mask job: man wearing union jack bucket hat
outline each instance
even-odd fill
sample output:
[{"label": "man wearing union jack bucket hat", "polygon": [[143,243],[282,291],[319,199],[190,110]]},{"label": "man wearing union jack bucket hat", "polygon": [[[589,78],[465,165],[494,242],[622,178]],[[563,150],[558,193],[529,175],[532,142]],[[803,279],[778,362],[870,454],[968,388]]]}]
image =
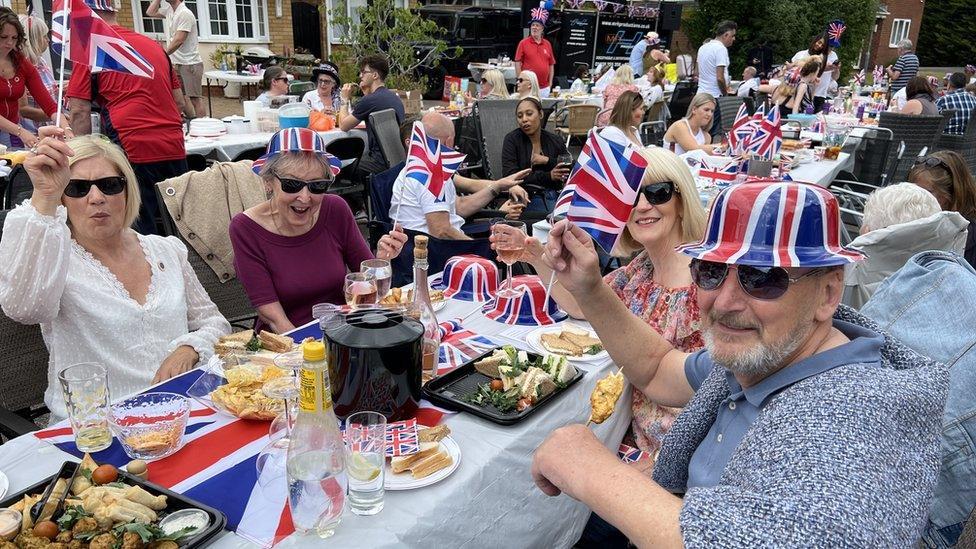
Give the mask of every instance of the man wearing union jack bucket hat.
[{"label": "man wearing union jack bucket hat", "polygon": [[790,182],[742,183],[725,189],[715,198],[703,240],[677,248],[691,257],[691,276],[697,287],[706,349],[690,354],[678,352],[649,325],[631,314],[599,276],[597,256],[586,233],[562,220],[552,228],[546,254],[562,285],[574,294],[584,314],[635,391],[664,406],[684,407],[665,439],[651,479],[621,461],[583,424],[557,429],[536,451],[531,471],[538,487],[549,496],[564,492],[586,504],[638,546],[674,545],[727,547],[803,545],[816,538],[818,546],[911,546],[917,541],[939,473],[941,416],[948,388],[946,367],[919,355],[884,332],[872,320],[841,304],[844,265],[864,258],[860,252],[841,246],[839,207],[830,192],[818,186]]}]

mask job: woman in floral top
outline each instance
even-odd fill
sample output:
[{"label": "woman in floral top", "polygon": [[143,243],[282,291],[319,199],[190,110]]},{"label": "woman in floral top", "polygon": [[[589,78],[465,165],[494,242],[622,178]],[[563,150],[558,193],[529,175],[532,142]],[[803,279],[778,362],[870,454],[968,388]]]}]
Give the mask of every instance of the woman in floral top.
[{"label": "woman in floral top", "polygon": [[[642,192],[625,228],[616,255],[638,254],[629,264],[608,274],[605,280],[632,312],[652,326],[679,350],[690,352],[703,347],[695,285],[691,281],[688,257],[675,252],[675,247],[685,242],[698,241],[703,234],[706,218],[692,175],[684,162],[674,153],[658,147],[642,149],[641,153],[649,162],[641,184]],[[638,390],[633,390],[633,423],[625,441],[652,455],[652,460],[638,464],[649,473],[664,438],[679,410],[660,406],[650,401]],[[552,295],[562,309],[574,317],[582,318],[581,310],[571,295],[557,283],[553,286]],[[549,279],[551,271],[541,259],[542,248],[536,241],[527,246],[525,260],[532,264],[544,281]]]}]

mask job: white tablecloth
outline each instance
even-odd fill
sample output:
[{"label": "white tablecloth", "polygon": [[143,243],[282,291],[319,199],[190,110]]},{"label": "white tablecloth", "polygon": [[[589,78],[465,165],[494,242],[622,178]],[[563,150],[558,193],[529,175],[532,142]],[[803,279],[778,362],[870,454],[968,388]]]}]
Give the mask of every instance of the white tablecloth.
[{"label": "white tablecloth", "polygon": [[234,71],[211,70],[204,73],[204,77],[208,79],[220,81],[248,84],[255,84],[260,83],[263,77],[263,71],[257,74],[239,74]]},{"label": "white tablecloth", "polygon": [[[239,154],[247,150],[266,147],[272,137],[273,133],[264,133],[257,132],[235,135],[226,135],[216,138],[201,138],[189,137],[185,142],[186,154],[199,154],[220,161],[231,161]],[[347,132],[339,130],[332,130],[318,133],[327,144],[341,137],[349,136],[362,138],[368,144],[367,131],[359,129],[354,129]]]},{"label": "white tablecloth", "polygon": [[[521,423],[513,426],[500,426],[464,413],[449,417],[446,422],[461,450],[460,466],[451,476],[432,486],[409,491],[387,491],[384,511],[373,517],[361,517],[346,511],[334,537],[324,542],[318,538],[293,535],[275,547],[427,547],[431,548],[532,547],[570,547],[579,537],[590,513],[585,506],[565,496],[550,499],[535,488],[529,471],[533,452],[551,431],[566,424],[586,421],[589,413],[589,396],[597,380],[611,372],[612,363],[606,361],[602,364],[582,367],[588,373],[565,394]],[[30,435],[25,435],[0,446],[0,469],[9,477],[11,494],[55,473],[70,456]],[[615,412],[606,423],[591,428],[615,452],[630,422],[630,394],[628,389],[621,397]],[[464,326],[487,335],[501,334],[511,327],[487,319],[478,312],[464,322]],[[441,320],[464,316],[479,308],[480,304],[450,301],[438,315]],[[251,542],[226,531],[210,546],[215,548],[256,547]]]},{"label": "white tablecloth", "polygon": [[471,74],[474,80],[480,82],[480,79],[483,72],[489,69],[496,69],[502,72],[504,78],[507,84],[514,85],[517,77],[514,64],[503,66],[485,63],[469,63],[467,67]]},{"label": "white tablecloth", "polygon": [[845,153],[840,153],[837,160],[822,160],[800,165],[790,171],[791,178],[795,181],[814,183],[823,187],[828,187],[831,182],[836,178],[840,171],[844,170],[849,171],[853,170],[854,161],[852,155]]}]

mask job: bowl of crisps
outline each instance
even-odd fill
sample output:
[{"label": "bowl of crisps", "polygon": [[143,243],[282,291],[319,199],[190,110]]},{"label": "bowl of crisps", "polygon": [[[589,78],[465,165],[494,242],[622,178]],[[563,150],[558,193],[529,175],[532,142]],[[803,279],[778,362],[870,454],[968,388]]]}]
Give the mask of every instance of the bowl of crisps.
[{"label": "bowl of crisps", "polygon": [[282,400],[270,398],[263,391],[265,383],[290,375],[290,372],[274,366],[250,362],[239,364],[221,364],[216,367],[208,368],[188,390],[187,394],[205,406],[219,412],[243,419],[266,421],[271,421],[284,410],[284,404]]},{"label": "bowl of crisps", "polygon": [[171,455],[180,449],[190,411],[190,401],[185,397],[176,393],[152,392],[137,395],[112,405],[109,415],[109,420],[112,430],[129,456],[135,459],[151,460],[158,459]]}]

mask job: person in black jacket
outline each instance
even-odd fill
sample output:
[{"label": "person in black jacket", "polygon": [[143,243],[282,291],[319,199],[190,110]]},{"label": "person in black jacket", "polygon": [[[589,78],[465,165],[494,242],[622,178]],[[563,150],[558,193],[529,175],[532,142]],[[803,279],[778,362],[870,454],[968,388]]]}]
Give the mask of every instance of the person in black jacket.
[{"label": "person in black jacket", "polygon": [[516,116],[520,127],[507,134],[504,141],[502,161],[503,173],[507,176],[529,167],[533,170],[521,183],[530,194],[531,200],[525,211],[551,212],[558,196],[570,172],[571,162],[559,164],[559,156],[569,154],[563,142],[557,135],[542,128],[543,110],[541,102],[533,97],[527,97],[517,103]]}]

